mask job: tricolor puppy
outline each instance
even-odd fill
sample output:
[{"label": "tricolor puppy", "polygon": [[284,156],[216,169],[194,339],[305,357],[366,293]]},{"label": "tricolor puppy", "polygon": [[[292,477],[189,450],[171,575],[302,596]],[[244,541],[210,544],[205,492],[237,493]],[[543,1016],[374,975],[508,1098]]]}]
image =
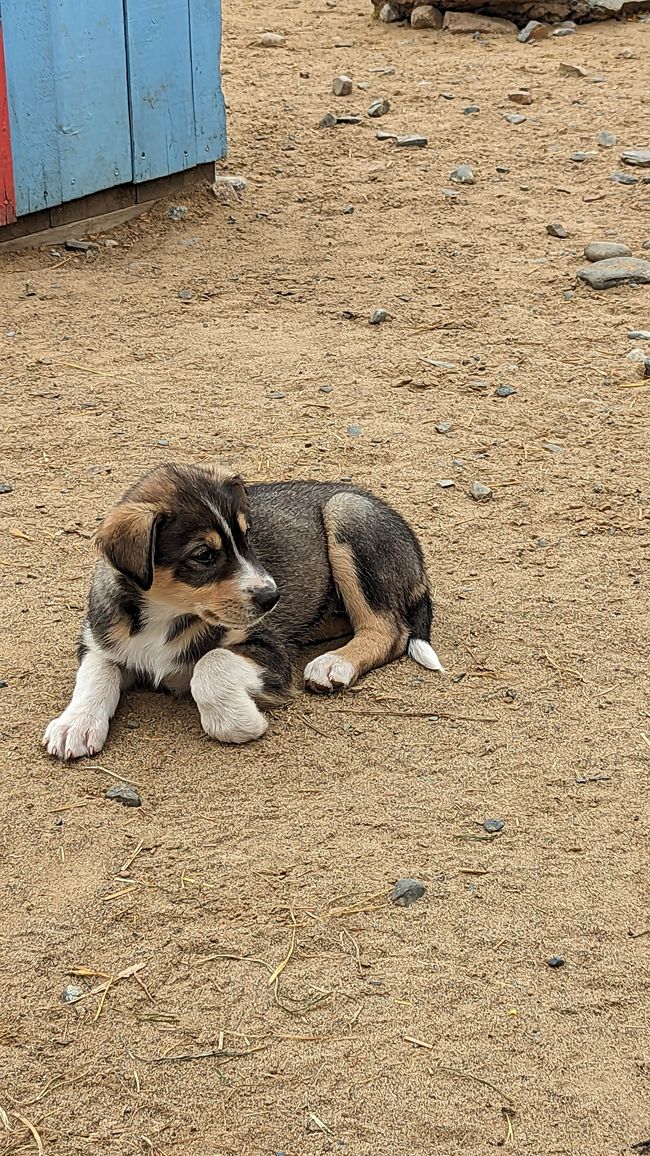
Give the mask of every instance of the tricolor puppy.
[{"label": "tricolor puppy", "polygon": [[407,523],[385,502],[348,484],[308,482],[244,485],[241,479],[218,467],[164,465],[141,478],[109,512],[95,537],[101,556],[95,572],[79,646],[80,663],[72,700],[62,715],[48,725],[43,741],[49,753],[64,760],[96,754],[103,746],[122,691],[135,682],[180,694],[189,692],[197,704],[205,733],[225,743],[241,743],[260,737],[269,725],[261,709],[291,698],[294,668],[301,648],[322,638],[352,634],[350,642],[307,663],[303,679],[308,690],[324,693],[351,686],[362,674],[407,653],[427,669],[443,669],[429,641],[432,612],[422,551]]}]

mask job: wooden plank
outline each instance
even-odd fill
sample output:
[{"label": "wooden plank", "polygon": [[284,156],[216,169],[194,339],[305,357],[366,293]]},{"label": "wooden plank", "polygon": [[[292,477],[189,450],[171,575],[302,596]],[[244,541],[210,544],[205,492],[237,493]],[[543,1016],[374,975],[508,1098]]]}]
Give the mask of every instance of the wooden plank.
[{"label": "wooden plank", "polygon": [[15,193],[12,156],[4,53],[2,23],[0,18],[0,225],[6,225],[16,220]]},{"label": "wooden plank", "polygon": [[151,199],[165,197],[201,183],[212,184],[215,178],[213,162],[193,168],[148,182],[144,182],[135,186],[136,192],[136,198],[138,202]]},{"label": "wooden plank", "polygon": [[86,235],[99,233],[118,226],[144,213],[154,207],[155,200],[144,203],[134,204],[128,207],[75,222],[17,238],[2,240],[3,230],[0,229],[0,253],[18,251],[23,249],[55,244],[73,237],[77,239]]},{"label": "wooden plank", "polygon": [[61,202],[61,182],[56,125],[56,113],[49,5],[45,3],[28,4],[23,0],[2,0],[2,11],[5,51],[7,63],[7,85],[10,119],[17,215],[33,212]]},{"label": "wooden plank", "polygon": [[197,164],[207,161],[214,161],[226,155],[227,148],[225,104],[221,86],[220,61],[222,27],[221,0],[189,0],[191,54]]},{"label": "wooden plank", "polygon": [[90,194],[85,197],[54,207],[50,210],[50,226],[54,227],[87,218],[95,217],[127,207],[135,203],[135,186],[131,184],[121,186]]},{"label": "wooden plank", "polygon": [[133,180],[141,182],[196,166],[196,143],[192,86],[192,68],[188,0],[125,0],[126,27],[133,147]]}]

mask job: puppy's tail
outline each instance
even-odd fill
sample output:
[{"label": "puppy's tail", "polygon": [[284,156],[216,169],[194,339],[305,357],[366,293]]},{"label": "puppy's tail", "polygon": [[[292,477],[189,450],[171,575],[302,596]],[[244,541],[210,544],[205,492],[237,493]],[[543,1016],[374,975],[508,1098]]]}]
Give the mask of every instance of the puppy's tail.
[{"label": "puppy's tail", "polygon": [[408,614],[408,623],[410,632],[407,650],[410,657],[418,664],[427,669],[445,673],[445,669],[428,641],[432,620],[432,609],[429,595],[426,591],[410,610]]}]

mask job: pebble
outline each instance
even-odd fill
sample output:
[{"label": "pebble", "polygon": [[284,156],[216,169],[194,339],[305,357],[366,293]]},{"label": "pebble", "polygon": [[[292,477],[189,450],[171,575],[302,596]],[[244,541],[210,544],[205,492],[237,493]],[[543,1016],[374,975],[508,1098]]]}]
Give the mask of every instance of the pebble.
[{"label": "pebble", "polygon": [[629,247],[622,243],[593,241],[584,248],[584,255],[587,260],[591,262],[596,262],[610,258],[632,256],[631,251]]},{"label": "pebble", "polygon": [[518,30],[516,24],[506,19],[486,16],[475,13],[456,11],[446,11],[443,20],[443,28],[453,34],[516,35]]},{"label": "pebble", "polygon": [[390,103],[387,99],[383,98],[372,102],[368,108],[367,115],[372,118],[377,118],[386,114],[390,109]]},{"label": "pebble", "polygon": [[335,77],[332,83],[332,91],[335,96],[349,96],[352,92],[353,86],[353,82],[351,78],[345,75],[342,75]]},{"label": "pebble", "polygon": [[516,89],[508,93],[508,100],[519,105],[529,105],[533,103],[533,98],[530,92],[526,89]]},{"label": "pebble", "polygon": [[182,221],[188,218],[189,210],[186,206],[176,205],[171,207],[167,210],[166,217],[173,221]]},{"label": "pebble", "polygon": [[578,271],[578,277],[595,289],[601,290],[624,284],[650,284],[650,261],[632,257],[618,257],[600,261],[585,266]]},{"label": "pebble", "polygon": [[559,223],[551,223],[546,226],[546,230],[549,235],[556,238],[563,239],[567,238],[568,234],[567,231],[563,225]]},{"label": "pebble", "polygon": [[286,36],[281,34],[267,31],[262,34],[259,39],[259,45],[266,48],[275,47],[283,47],[286,43]]},{"label": "pebble", "polygon": [[118,802],[127,807],[140,807],[142,803],[140,795],[133,786],[126,784],[116,784],[107,789],[104,796],[109,800]]},{"label": "pebble", "polygon": [[612,148],[617,142],[617,138],[615,134],[609,131],[604,130],[597,133],[596,140],[598,145],[603,148]]},{"label": "pebble", "polygon": [[269,399],[276,400],[283,399],[287,395],[282,391],[277,390],[273,391],[270,391],[268,395]]},{"label": "pebble", "polygon": [[76,251],[86,253],[100,249],[98,243],[72,239],[65,240],[65,249],[69,251]]},{"label": "pebble", "polygon": [[575,34],[576,29],[575,26],[571,27],[567,26],[559,26],[551,30],[550,35],[551,37],[558,38],[569,36]]},{"label": "pebble", "polygon": [[227,175],[221,174],[216,177],[212,187],[214,191],[214,185],[226,185],[238,193],[245,191],[247,187],[247,182],[245,178],[240,175]]},{"label": "pebble", "polygon": [[587,76],[587,72],[583,67],[564,62],[559,63],[559,72],[562,77],[584,78]]},{"label": "pebble", "polygon": [[359,425],[355,424],[350,424],[347,428],[347,432],[348,436],[353,437],[359,437],[362,433],[362,429]]},{"label": "pebble", "polygon": [[616,171],[610,175],[610,180],[617,183],[625,185],[635,185],[638,183],[638,179],[630,173]]},{"label": "pebble", "polygon": [[435,431],[440,434],[445,434],[449,432],[453,429],[453,422],[449,420],[445,420],[440,422],[435,425]]},{"label": "pebble", "polygon": [[26,282],[25,287],[25,296],[28,297],[37,296],[37,290],[33,283],[29,282]]},{"label": "pebble", "polygon": [[428,146],[428,139],[426,136],[415,134],[398,136],[394,139],[397,147],[411,148],[412,147],[424,148]]},{"label": "pebble", "polygon": [[390,3],[385,3],[379,11],[378,15],[380,20],[385,23],[397,22],[401,19],[401,15],[398,9]]},{"label": "pebble", "polygon": [[494,391],[495,395],[503,398],[515,395],[516,391],[514,387],[508,384],[502,384]]},{"label": "pebble", "polygon": [[564,452],[564,447],[556,443],[548,442],[542,442],[542,448],[547,452],[555,454],[559,454]]},{"label": "pebble", "polygon": [[63,990],[61,998],[64,1003],[73,1003],[80,999],[84,993],[82,988],[73,984],[68,984]]},{"label": "pebble", "polygon": [[7,494],[12,492],[12,486],[7,483],[0,483],[0,494]]},{"label": "pebble", "polygon": [[107,238],[104,243],[106,248],[115,248],[119,247],[119,242],[116,240],[111,238]]},{"label": "pebble", "polygon": [[464,115],[471,115],[476,114],[480,112],[480,107],[477,105],[469,105],[462,109]]},{"label": "pebble", "polygon": [[442,479],[437,481],[437,485],[441,488],[445,489],[449,488],[454,487],[456,483],[453,479]]},{"label": "pebble", "polygon": [[466,164],[461,164],[454,169],[450,175],[450,179],[456,183],[470,185],[475,185],[475,179],[473,171],[470,165]]},{"label": "pebble", "polygon": [[593,159],[598,155],[594,152],[576,151],[570,155],[570,160],[576,163],[583,163]]},{"label": "pebble", "polygon": [[470,496],[476,501],[487,501],[491,499],[493,495],[493,492],[491,488],[475,480],[470,486],[469,491]]},{"label": "pebble", "polygon": [[437,7],[427,4],[418,4],[413,10],[411,14],[411,27],[419,29],[438,29],[442,28],[443,20],[443,14]]},{"label": "pebble", "polygon": [[522,114],[504,114],[504,120],[508,123],[514,125],[518,125],[523,123],[528,119]]},{"label": "pebble", "polygon": [[650,238],[642,243],[642,249],[646,250],[650,250]]},{"label": "pebble", "polygon": [[490,834],[497,833],[503,830],[505,823],[503,820],[496,818],[488,818],[484,820],[483,825],[484,830]]},{"label": "pebble", "polygon": [[184,301],[190,301],[193,297],[193,293],[191,289],[182,289],[178,291],[178,298]]},{"label": "pebble", "polygon": [[405,877],[398,880],[395,884],[390,895],[390,899],[395,905],[403,907],[408,907],[423,897],[426,890],[423,884],[419,881],[415,879]]},{"label": "pebble", "polygon": [[[650,331],[642,330],[632,330],[627,333],[628,339],[637,340],[650,341]],[[0,486],[0,493],[5,492],[9,492]]]},{"label": "pebble", "polygon": [[386,321],[391,319],[391,315],[389,311],[384,308],[379,308],[374,311],[369,319],[369,325],[379,325]]},{"label": "pebble", "polygon": [[376,134],[376,139],[382,141],[392,140],[395,141],[397,140],[397,134],[384,131],[378,131]]},{"label": "pebble", "polygon": [[650,167],[650,149],[627,149],[620,156],[621,162],[631,166],[640,167]]},{"label": "pebble", "polygon": [[8,683],[5,679],[0,679],[0,689],[5,689],[8,687]]},{"label": "pebble", "polygon": [[565,965],[565,961],[564,957],[560,956],[551,956],[547,961],[547,965],[551,968],[556,969],[561,967]]},{"label": "pebble", "polygon": [[524,43],[531,41],[537,41],[545,39],[550,35],[551,30],[549,26],[535,20],[531,20],[517,33],[517,41]]}]

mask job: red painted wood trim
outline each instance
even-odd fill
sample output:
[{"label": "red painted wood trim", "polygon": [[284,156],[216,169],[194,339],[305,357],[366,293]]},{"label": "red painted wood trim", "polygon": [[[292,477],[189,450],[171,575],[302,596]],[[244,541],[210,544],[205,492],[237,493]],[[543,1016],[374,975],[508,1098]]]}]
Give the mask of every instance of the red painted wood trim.
[{"label": "red painted wood trim", "polygon": [[14,222],[16,218],[16,208],[12,152],[11,147],[9,114],[2,28],[0,22],[0,226]]}]

